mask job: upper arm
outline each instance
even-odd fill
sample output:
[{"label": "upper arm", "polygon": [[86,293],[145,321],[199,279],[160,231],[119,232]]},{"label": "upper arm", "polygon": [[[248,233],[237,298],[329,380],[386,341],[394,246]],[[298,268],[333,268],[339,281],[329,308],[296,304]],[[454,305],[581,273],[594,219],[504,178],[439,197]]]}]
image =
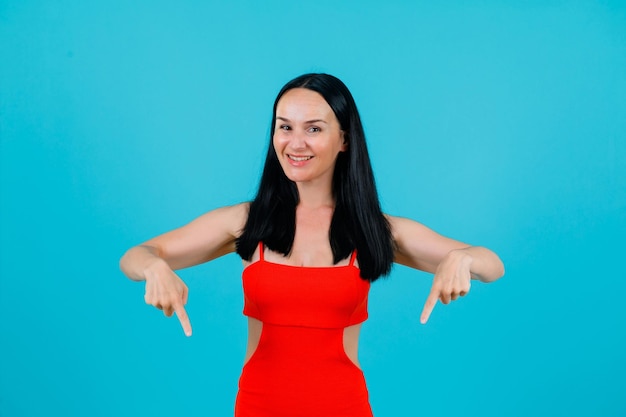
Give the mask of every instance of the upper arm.
[{"label": "upper arm", "polygon": [[249,204],[243,203],[237,205],[219,208],[203,215],[181,227],[146,241],[142,245],[154,248],[157,252],[158,256],[165,260],[171,268],[175,270],[203,263],[216,258],[235,251],[235,243],[244,228],[248,213]]},{"label": "upper arm", "polygon": [[394,262],[421,270],[434,273],[441,260],[451,251],[457,249],[466,248],[470,246],[462,242],[451,239],[441,235],[429,228],[415,221],[401,217],[387,216],[396,246]]}]

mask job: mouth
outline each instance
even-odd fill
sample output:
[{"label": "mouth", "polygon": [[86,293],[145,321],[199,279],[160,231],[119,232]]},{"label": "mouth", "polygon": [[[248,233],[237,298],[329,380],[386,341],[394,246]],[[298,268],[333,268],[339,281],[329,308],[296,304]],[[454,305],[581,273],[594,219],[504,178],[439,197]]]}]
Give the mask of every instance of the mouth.
[{"label": "mouth", "polygon": [[287,154],[287,157],[291,160],[295,162],[302,162],[307,161],[313,158],[313,156],[298,156]]}]

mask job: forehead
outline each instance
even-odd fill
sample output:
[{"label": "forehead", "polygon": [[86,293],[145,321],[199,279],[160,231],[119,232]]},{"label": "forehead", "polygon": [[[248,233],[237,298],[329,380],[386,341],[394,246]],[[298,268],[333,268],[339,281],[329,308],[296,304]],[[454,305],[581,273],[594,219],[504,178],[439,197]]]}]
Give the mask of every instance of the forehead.
[{"label": "forehead", "polygon": [[329,105],[323,97],[317,92],[304,88],[295,88],[288,91],[282,96],[277,104],[276,113],[276,117],[285,118],[291,120],[335,119],[334,113]]}]

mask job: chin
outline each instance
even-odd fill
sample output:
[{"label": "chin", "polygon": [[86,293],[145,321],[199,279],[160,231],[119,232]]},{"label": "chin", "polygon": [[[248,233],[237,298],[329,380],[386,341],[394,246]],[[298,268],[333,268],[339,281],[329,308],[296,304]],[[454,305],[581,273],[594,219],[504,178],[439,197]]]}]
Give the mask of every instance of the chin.
[{"label": "chin", "polygon": [[286,177],[291,181],[296,183],[300,183],[309,181],[310,180],[308,177],[300,175],[292,175],[285,173]]}]

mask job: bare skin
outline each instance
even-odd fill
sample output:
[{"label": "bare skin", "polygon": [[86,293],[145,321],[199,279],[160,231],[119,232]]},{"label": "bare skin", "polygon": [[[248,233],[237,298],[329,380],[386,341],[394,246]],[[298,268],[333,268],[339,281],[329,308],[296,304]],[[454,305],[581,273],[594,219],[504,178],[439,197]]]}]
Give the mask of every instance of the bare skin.
[{"label": "bare skin", "polygon": [[[319,94],[305,89],[295,89],[287,92],[279,101],[273,144],[282,167],[288,177],[296,183],[300,198],[296,211],[296,231],[291,254],[287,257],[269,250],[264,253],[266,261],[298,266],[339,266],[348,264],[348,258],[334,265],[328,235],[334,204],[331,189],[332,174],[337,155],[349,146],[331,109]],[[185,309],[188,291],[187,287],[174,271],[209,261],[235,251],[235,241],[242,231],[248,215],[248,202],[209,212],[188,224],[128,250],[120,262],[121,269],[130,279],[146,282],[145,302],[160,309],[169,317],[176,314],[186,335],[192,335],[191,323]],[[469,245],[443,236],[421,224],[406,218],[387,216],[396,245],[395,262],[434,274],[431,290],[422,310],[421,322],[426,323],[438,300],[446,304],[470,292],[471,279],[487,282],[493,281],[504,275],[504,267],[497,255],[488,249]],[[349,358],[358,366],[358,343],[361,324],[344,329],[344,348]],[[258,345],[263,323],[249,317],[249,335],[246,362]],[[259,260],[258,249],[249,263]],[[244,261],[244,267],[250,264]]]}]

